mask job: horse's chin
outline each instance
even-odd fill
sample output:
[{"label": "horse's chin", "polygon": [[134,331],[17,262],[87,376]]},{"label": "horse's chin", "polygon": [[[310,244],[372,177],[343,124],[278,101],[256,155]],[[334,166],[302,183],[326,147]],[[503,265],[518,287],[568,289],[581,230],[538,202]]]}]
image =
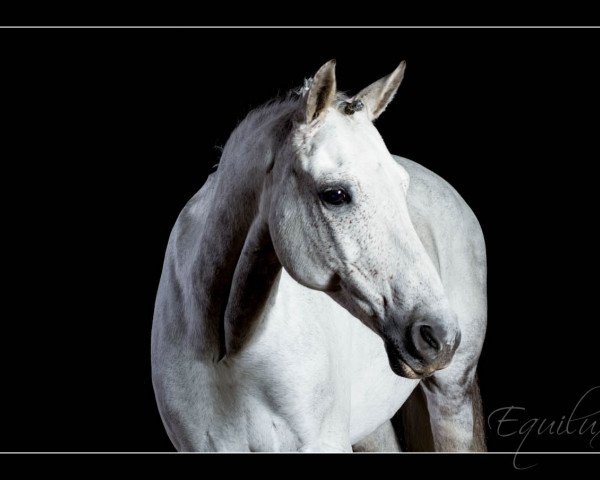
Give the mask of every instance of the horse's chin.
[{"label": "horse's chin", "polygon": [[389,363],[392,370],[396,375],[406,378],[413,379],[421,379],[430,375],[434,372],[428,369],[424,371],[420,369],[416,369],[407,362],[403,353],[400,349],[393,347],[394,343],[385,341],[385,345]]},{"label": "horse's chin", "polygon": [[393,356],[393,357],[388,354],[389,363],[392,370],[396,375],[406,378],[413,379],[422,379],[425,375],[416,371],[411,367],[403,360],[397,356]]}]

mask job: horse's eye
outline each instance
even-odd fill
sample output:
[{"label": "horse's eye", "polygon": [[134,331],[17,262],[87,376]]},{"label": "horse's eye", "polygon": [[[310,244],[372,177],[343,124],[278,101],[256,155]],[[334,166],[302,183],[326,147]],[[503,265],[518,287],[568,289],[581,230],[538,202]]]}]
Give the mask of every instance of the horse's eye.
[{"label": "horse's eye", "polygon": [[340,188],[330,188],[325,190],[320,193],[320,197],[323,202],[333,205],[341,205],[350,201],[350,197],[348,193],[344,189]]}]

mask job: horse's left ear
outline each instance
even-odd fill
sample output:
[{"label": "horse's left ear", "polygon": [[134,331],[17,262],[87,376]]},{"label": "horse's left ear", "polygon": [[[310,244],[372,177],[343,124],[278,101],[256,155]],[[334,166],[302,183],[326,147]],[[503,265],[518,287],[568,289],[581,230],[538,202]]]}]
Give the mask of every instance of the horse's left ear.
[{"label": "horse's left ear", "polygon": [[310,123],[326,113],[328,108],[334,100],[336,91],[335,60],[331,60],[322,65],[313,78],[306,99],[306,123]]},{"label": "horse's left ear", "polygon": [[361,100],[366,107],[367,113],[372,121],[377,119],[394,97],[398,89],[403,78],[406,65],[406,61],[402,61],[398,67],[390,74],[375,82],[358,93],[354,98],[356,100]]}]

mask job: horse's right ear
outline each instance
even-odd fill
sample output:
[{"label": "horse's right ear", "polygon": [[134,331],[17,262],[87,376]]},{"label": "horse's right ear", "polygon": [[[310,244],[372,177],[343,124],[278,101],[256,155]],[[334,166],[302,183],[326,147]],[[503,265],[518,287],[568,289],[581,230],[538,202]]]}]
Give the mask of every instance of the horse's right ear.
[{"label": "horse's right ear", "polygon": [[306,123],[310,123],[324,115],[328,108],[334,100],[336,91],[336,83],[335,70],[336,60],[331,60],[322,65],[313,78],[306,97],[305,117]]},{"label": "horse's right ear", "polygon": [[383,111],[384,111],[395,95],[404,76],[406,62],[402,61],[396,69],[389,75],[380,79],[364,89],[353,98],[356,100],[361,100],[366,107],[367,114],[372,121],[376,120]]}]

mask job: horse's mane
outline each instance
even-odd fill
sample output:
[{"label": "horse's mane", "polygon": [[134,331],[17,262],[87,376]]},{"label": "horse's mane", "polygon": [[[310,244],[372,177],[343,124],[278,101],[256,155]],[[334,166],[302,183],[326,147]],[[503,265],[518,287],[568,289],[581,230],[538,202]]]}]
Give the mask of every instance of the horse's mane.
[{"label": "horse's mane", "polygon": [[[250,111],[242,121],[238,125],[235,130],[262,123],[272,117],[277,118],[281,118],[281,114],[290,113],[294,113],[301,114],[305,99],[312,82],[312,78],[305,79],[303,86],[288,91],[282,96],[274,98],[270,100]],[[334,104],[338,109],[340,105],[349,101],[349,97],[343,92],[340,91],[335,94]]]},{"label": "horse's mane", "polygon": [[[223,154],[222,159],[226,158],[228,150],[228,146],[235,145],[241,140],[249,138],[266,125],[277,122],[278,129],[273,129],[278,141],[284,141],[287,137],[293,127],[294,123],[301,120],[304,103],[313,79],[306,79],[303,86],[289,91],[282,96],[276,97],[253,109],[241,120],[231,134],[228,140],[222,150]],[[343,92],[336,92],[334,103],[337,109],[349,102],[349,97]]]}]

